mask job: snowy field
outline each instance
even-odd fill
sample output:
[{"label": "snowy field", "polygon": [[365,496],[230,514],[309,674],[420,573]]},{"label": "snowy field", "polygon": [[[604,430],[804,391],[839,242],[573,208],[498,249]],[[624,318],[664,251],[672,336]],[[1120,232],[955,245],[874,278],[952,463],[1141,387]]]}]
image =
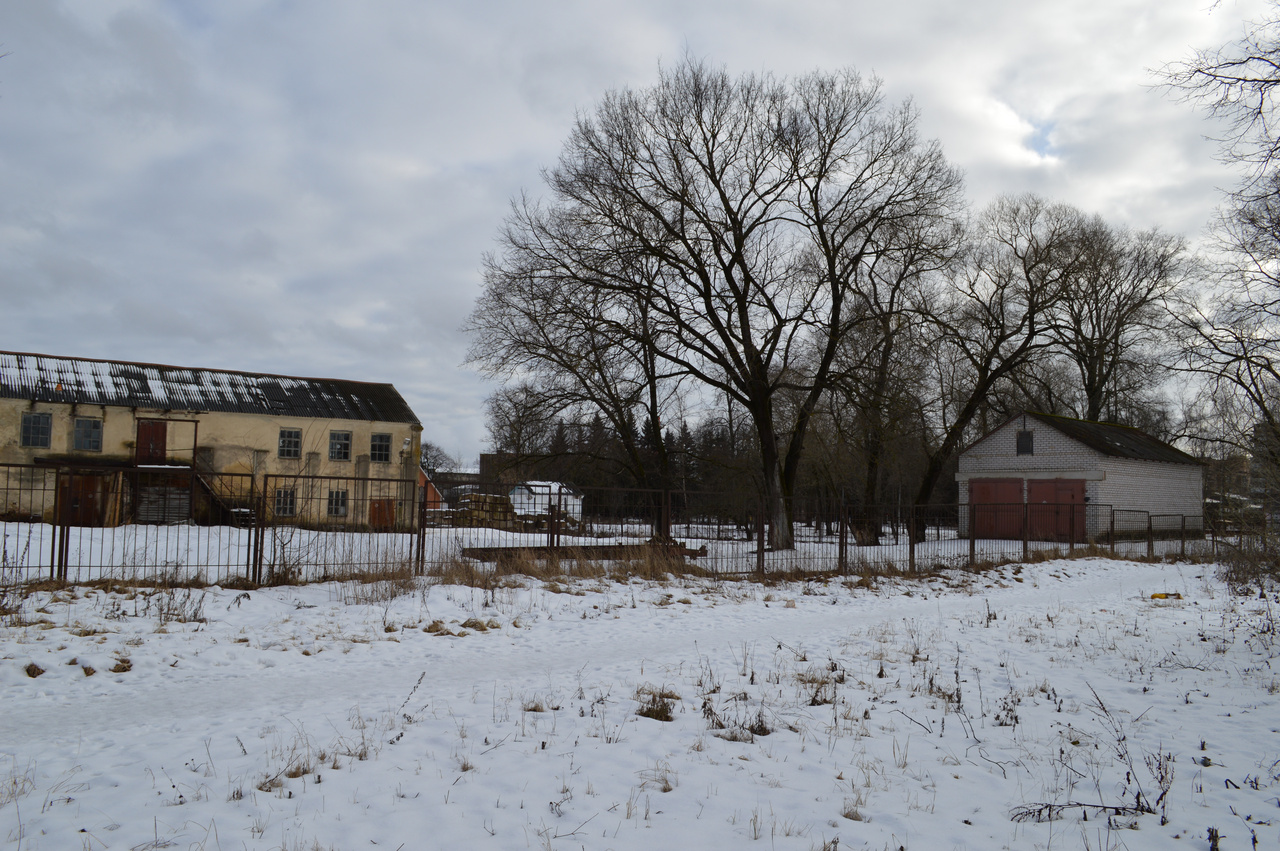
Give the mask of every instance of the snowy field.
[{"label": "snowy field", "polygon": [[768,848],[773,849],[1248,849],[1280,847],[1280,680],[1274,599],[1231,595],[1208,566],[1080,559],[918,580],[773,586],[724,581],[519,583],[487,590],[456,586],[335,583],[248,591],[180,589],[123,594],[71,589],[5,600],[21,607],[0,625],[0,849],[21,849],[536,849]]}]

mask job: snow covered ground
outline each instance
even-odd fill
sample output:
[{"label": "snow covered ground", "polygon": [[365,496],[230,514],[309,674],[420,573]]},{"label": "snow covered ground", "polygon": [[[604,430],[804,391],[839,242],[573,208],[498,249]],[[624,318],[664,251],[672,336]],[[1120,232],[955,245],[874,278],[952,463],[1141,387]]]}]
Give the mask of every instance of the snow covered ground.
[{"label": "snow covered ground", "polygon": [[1095,849],[1209,849],[1211,829],[1225,849],[1280,848],[1280,684],[1275,601],[1229,594],[1209,566],[1080,559],[921,580],[767,586],[733,581],[518,583],[486,590],[459,586],[338,583],[248,591],[183,589],[126,593],[73,589],[30,594],[0,630],[0,849],[392,849],[457,848]]}]

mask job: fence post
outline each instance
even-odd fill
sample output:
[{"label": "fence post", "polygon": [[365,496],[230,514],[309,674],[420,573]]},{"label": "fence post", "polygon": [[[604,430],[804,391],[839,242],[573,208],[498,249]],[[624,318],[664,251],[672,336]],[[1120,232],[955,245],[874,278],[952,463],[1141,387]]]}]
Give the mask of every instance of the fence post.
[{"label": "fence post", "polygon": [[[61,469],[55,469],[54,482],[54,494],[52,519],[53,531],[50,554],[50,579],[55,581],[58,577],[59,556],[61,548],[61,528],[60,524],[61,508]],[[47,477],[43,477],[47,487]]]},{"label": "fence post", "polygon": [[1186,558],[1186,515],[1180,515],[1180,558]]},{"label": "fence post", "polygon": [[256,584],[261,584],[265,544],[266,524],[267,495],[269,488],[269,476],[263,475],[264,487],[259,495],[256,514],[255,531],[255,540],[253,548],[253,558],[252,581]]},{"label": "fence post", "polygon": [[976,533],[975,510],[972,501],[961,506],[966,510],[969,551],[969,567],[972,568],[976,565]]},{"label": "fence post", "polygon": [[1022,557],[1024,562],[1029,559],[1029,537],[1030,533],[1029,524],[1029,510],[1030,506],[1029,502],[1024,501],[1022,529],[1023,534],[1022,536],[1023,552]]},{"label": "fence post", "polygon": [[907,533],[909,546],[909,572],[914,574],[916,570],[916,543],[917,531],[916,527],[917,523],[917,506],[913,504],[908,509]]},{"label": "fence post", "polygon": [[1154,558],[1155,554],[1153,525],[1152,516],[1148,511],[1147,516],[1147,554],[1148,558]]},{"label": "fence post", "polygon": [[1115,512],[1114,506],[1110,511],[1109,534],[1111,555],[1116,555],[1116,535]]},{"label": "fence post", "polygon": [[759,505],[757,520],[757,573],[762,580],[766,576],[765,564],[765,543],[766,539],[765,524],[765,505],[762,499]]},{"label": "fence post", "polygon": [[418,494],[417,517],[417,525],[415,538],[414,571],[416,576],[424,575],[425,555],[424,551],[425,543],[425,529],[427,488],[423,486]]},{"label": "fence post", "polygon": [[838,507],[839,520],[838,533],[838,570],[841,575],[847,575],[847,531],[845,497],[844,491],[842,487]]},{"label": "fence post", "polygon": [[1076,505],[1072,503],[1067,506],[1070,512],[1069,524],[1069,534],[1068,553],[1073,553],[1075,546],[1076,524]]},{"label": "fence post", "polygon": [[248,524],[249,544],[245,557],[245,580],[251,579],[254,556],[258,507],[257,502],[256,475],[250,472],[250,490],[248,502]]}]

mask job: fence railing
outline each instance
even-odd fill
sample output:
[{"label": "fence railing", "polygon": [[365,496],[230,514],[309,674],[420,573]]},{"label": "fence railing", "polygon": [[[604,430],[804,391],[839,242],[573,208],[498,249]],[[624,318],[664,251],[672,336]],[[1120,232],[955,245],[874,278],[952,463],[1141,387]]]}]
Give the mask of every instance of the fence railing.
[{"label": "fence railing", "polygon": [[0,465],[0,582],[44,578],[72,582],[108,578],[196,578],[219,583],[242,579],[257,583],[316,579],[328,575],[391,569],[422,569],[422,497],[416,480],[213,473],[182,467],[110,468]]},{"label": "fence railing", "polygon": [[436,572],[451,564],[528,559],[682,562],[719,576],[820,571],[855,573],[884,567],[911,571],[1020,559],[1093,545],[1127,556],[1198,555],[1237,545],[1241,532],[1204,524],[1200,515],[1164,515],[1094,504],[858,506],[831,497],[793,500],[790,547],[775,547],[768,514],[758,496],[654,489],[576,488],[548,483],[509,485],[444,480],[425,490],[415,480],[215,473],[180,467],[103,468],[0,465],[0,583],[45,578],[73,582],[107,578],[198,578],[210,582],[290,582],[386,571]]}]

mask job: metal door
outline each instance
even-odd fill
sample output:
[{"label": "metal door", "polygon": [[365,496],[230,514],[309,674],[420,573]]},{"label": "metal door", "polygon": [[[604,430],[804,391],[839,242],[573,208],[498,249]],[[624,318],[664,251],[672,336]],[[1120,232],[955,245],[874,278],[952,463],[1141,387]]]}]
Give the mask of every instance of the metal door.
[{"label": "metal door", "polygon": [[974,512],[974,538],[1018,540],[1022,538],[1024,511],[1021,479],[971,479],[969,483],[969,496],[970,510]]},{"label": "metal door", "polygon": [[103,502],[102,497],[106,490],[106,477],[101,475],[73,473],[60,477],[59,482],[61,490],[59,497],[60,514],[59,521],[62,525],[95,527],[103,525]]},{"label": "metal door", "polygon": [[162,464],[166,463],[167,457],[167,422],[163,420],[144,420],[137,421],[137,440],[135,456],[137,464],[143,465]]},{"label": "metal door", "polygon": [[1084,508],[1085,480],[1063,479],[1047,480],[1029,480],[1028,487],[1030,538],[1037,540],[1067,541],[1082,542],[1085,538],[1085,513]]},{"label": "metal door", "polygon": [[396,525],[396,500],[391,498],[370,499],[369,518],[370,527],[375,531],[393,531]]}]

